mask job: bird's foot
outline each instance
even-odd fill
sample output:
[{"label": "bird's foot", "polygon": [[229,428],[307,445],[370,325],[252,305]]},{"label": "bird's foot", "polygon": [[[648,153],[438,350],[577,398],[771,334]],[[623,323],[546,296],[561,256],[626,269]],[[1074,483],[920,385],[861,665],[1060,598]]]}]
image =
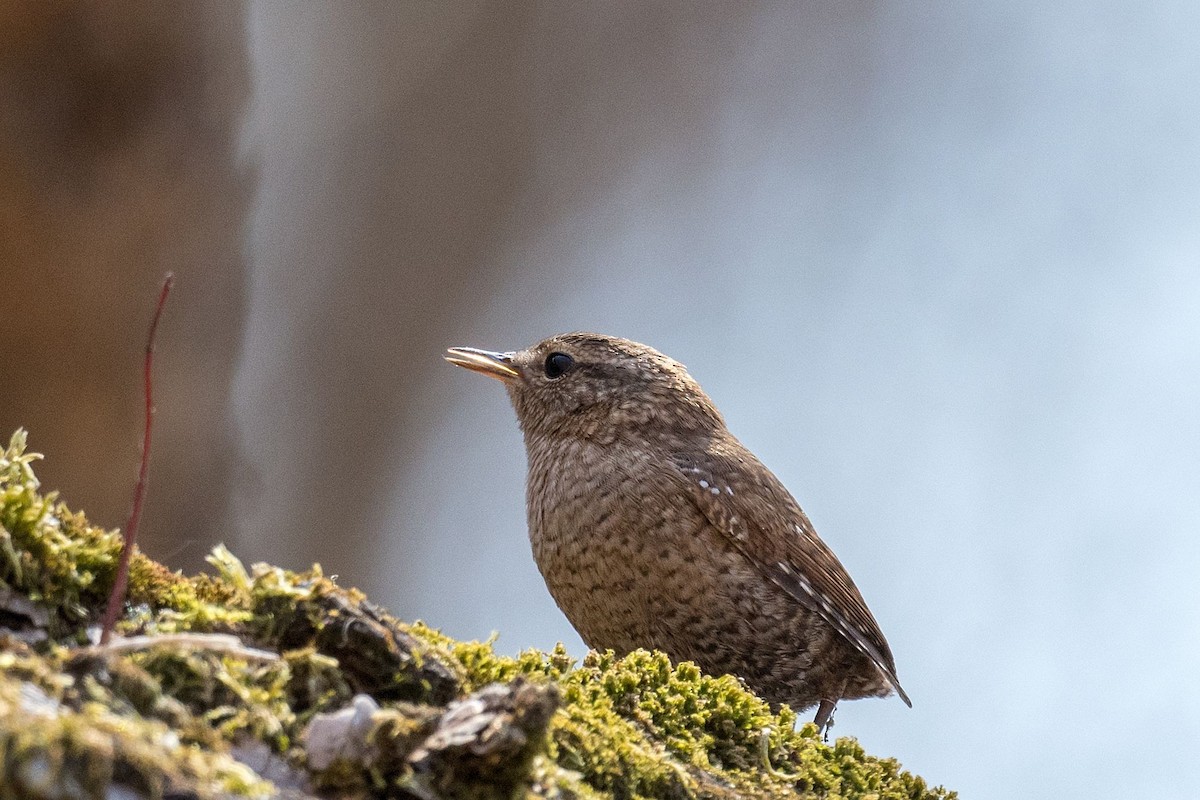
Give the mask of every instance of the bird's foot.
[{"label": "bird's foot", "polygon": [[834,714],[837,704],[837,700],[822,700],[820,704],[814,721],[822,738],[823,742],[828,743],[829,739],[829,730],[834,724]]}]

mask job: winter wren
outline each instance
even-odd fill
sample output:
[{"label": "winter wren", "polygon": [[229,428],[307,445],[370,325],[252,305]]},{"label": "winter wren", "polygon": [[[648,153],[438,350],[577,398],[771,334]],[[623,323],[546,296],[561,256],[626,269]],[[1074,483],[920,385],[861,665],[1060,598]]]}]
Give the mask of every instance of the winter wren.
[{"label": "winter wren", "polygon": [[798,710],[818,704],[817,725],[824,729],[838,700],[896,694],[911,705],[898,680],[889,645],[851,578],[781,482],[729,432],[719,411],[681,364],[645,345],[588,332],[551,337],[524,351],[500,353],[468,348],[450,348],[446,360],[504,382],[517,415],[528,456],[527,513],[533,555],[554,599],[588,645],[624,653],[640,647],[661,649],[674,660],[691,660],[709,674],[736,674],[765,699]]}]

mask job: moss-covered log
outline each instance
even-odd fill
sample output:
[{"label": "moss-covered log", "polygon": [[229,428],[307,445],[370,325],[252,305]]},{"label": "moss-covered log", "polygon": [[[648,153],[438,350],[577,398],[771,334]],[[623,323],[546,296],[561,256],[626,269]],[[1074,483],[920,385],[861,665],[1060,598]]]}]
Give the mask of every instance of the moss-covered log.
[{"label": "moss-covered log", "polygon": [[577,664],[561,649],[502,657],[487,643],[454,641],[420,623],[404,623],[324,575],[318,566],[300,574],[260,564],[248,569],[222,547],[211,555],[214,574],[185,577],[137,553],[117,647],[102,650],[88,645],[114,575],[121,541],[117,533],[96,528],[51,495],[41,493],[20,431],[0,457],[0,795],[45,800],[68,798],[383,797],[442,798],[578,797],[655,798],[811,797],[925,800],[955,796],[901,770],[896,761],[869,756],[849,737],[828,746],[786,709],[776,713],[732,678],[704,676],[691,663],[673,665],[660,653],[638,651],[623,658],[595,652]]}]

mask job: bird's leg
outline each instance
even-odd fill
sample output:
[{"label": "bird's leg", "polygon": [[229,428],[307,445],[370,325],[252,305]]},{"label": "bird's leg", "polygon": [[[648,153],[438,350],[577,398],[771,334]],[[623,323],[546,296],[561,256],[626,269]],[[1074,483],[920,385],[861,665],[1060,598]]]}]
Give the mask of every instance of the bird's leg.
[{"label": "bird's leg", "polygon": [[849,680],[845,680],[831,698],[821,699],[814,721],[824,742],[828,742],[828,731],[834,724],[833,716],[838,702],[845,692]]},{"label": "bird's leg", "polygon": [[828,733],[829,729],[833,724],[833,715],[837,704],[837,700],[823,699],[821,701],[814,721],[818,729],[819,734],[823,736],[823,741],[828,742]]}]

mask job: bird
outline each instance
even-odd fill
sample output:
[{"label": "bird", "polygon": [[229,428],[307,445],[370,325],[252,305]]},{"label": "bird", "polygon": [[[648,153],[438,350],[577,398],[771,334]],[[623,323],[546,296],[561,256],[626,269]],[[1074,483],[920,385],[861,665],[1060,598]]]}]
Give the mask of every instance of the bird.
[{"label": "bird", "polygon": [[644,344],[602,334],[578,332],[553,336],[521,351],[497,352],[469,347],[450,347],[443,356],[450,363],[502,381],[516,414],[527,454],[526,500],[529,537],[535,561],[555,602],[590,648],[625,654],[640,648],[661,650],[675,662],[692,661],[706,674],[732,674],[775,707],[785,704],[797,712],[816,706],[815,724],[826,733],[838,701],[895,694],[912,707],[898,679],[892,650],[852,579],[781,481],[729,431],[719,410],[682,364]]}]

